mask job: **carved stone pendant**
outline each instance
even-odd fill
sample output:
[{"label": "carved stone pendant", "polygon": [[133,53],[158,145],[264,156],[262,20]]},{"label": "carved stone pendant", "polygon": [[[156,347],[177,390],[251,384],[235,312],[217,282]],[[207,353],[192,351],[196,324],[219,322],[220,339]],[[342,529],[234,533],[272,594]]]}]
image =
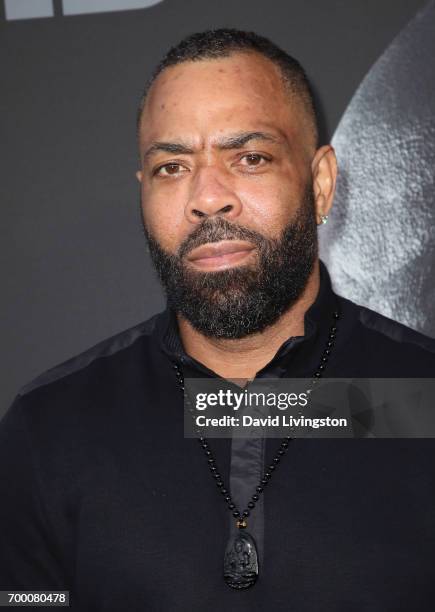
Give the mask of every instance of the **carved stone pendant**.
[{"label": "carved stone pendant", "polygon": [[238,529],[230,538],[227,545],[224,558],[224,579],[227,585],[235,589],[245,589],[254,585],[258,577],[258,556],[254,538],[244,529]]}]

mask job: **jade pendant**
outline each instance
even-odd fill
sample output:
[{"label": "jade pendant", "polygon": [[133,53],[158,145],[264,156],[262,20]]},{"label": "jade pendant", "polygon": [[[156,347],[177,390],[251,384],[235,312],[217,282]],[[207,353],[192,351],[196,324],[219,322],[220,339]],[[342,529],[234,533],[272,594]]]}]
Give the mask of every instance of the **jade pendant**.
[{"label": "jade pendant", "polygon": [[224,579],[227,585],[238,590],[246,589],[254,585],[258,577],[258,555],[254,539],[245,529],[238,529],[230,538],[227,545],[224,558]]}]

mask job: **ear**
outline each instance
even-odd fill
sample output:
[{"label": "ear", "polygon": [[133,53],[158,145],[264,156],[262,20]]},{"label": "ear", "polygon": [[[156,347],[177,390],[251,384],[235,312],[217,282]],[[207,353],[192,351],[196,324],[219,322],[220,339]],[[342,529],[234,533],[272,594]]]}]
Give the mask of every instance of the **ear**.
[{"label": "ear", "polygon": [[312,173],[317,225],[321,224],[322,220],[321,217],[327,216],[332,206],[335,190],[337,174],[337,162],[334,150],[331,145],[325,145],[318,149],[312,161],[311,169]]},{"label": "ear", "polygon": [[137,171],[136,173],[136,177],[140,184],[142,182],[142,178],[143,174],[142,171]]}]

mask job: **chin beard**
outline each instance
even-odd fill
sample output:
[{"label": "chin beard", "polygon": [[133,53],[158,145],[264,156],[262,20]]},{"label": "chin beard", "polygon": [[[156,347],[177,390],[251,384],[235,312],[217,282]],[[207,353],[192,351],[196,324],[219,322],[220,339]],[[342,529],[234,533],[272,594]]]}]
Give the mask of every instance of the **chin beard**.
[{"label": "chin beard", "polygon": [[[279,239],[268,239],[261,234],[229,222],[224,217],[208,218],[195,229],[181,245],[176,256],[164,250],[144,226],[151,256],[168,298],[168,305],[185,318],[198,331],[206,336],[215,338],[238,339],[262,331],[273,323],[298,300],[305,288],[318,254],[317,229],[315,218],[313,193],[311,184],[294,218],[284,229]],[[257,256],[254,263],[238,266],[221,271],[203,272],[194,270],[183,260],[186,254],[202,244],[232,239],[247,240],[255,246]]]}]

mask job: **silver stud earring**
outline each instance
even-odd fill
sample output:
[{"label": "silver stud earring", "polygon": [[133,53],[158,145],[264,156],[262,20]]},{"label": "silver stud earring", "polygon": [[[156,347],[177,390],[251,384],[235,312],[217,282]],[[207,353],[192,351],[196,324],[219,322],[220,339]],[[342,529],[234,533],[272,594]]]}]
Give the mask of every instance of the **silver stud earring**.
[{"label": "silver stud earring", "polygon": [[322,215],[320,216],[321,222],[322,224],[326,224],[328,219],[328,215]]}]

